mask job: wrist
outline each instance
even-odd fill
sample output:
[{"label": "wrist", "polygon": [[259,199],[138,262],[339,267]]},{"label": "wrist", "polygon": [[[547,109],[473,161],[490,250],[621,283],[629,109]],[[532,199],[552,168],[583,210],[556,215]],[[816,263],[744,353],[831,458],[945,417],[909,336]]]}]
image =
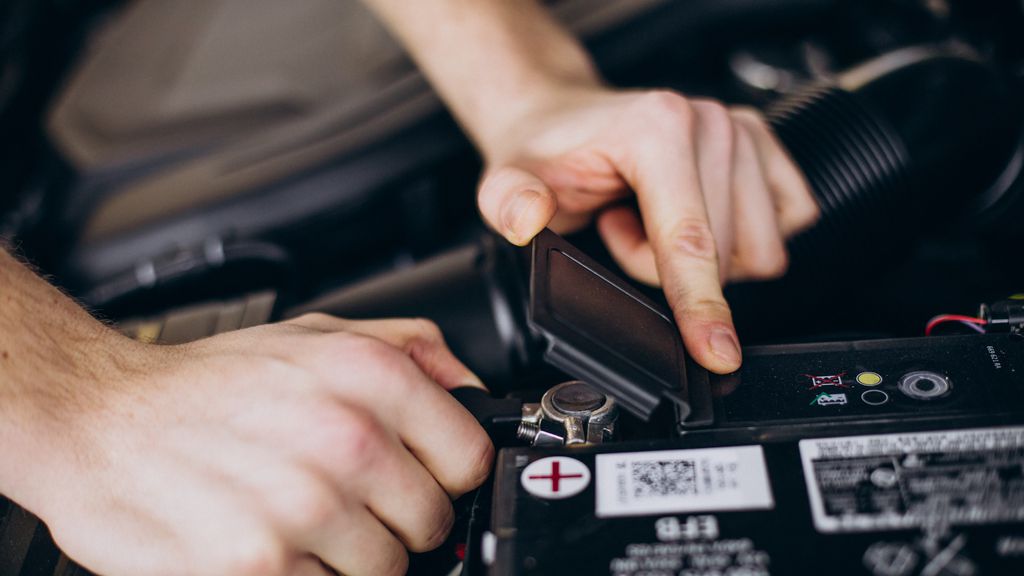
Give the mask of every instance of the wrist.
[{"label": "wrist", "polygon": [[112,414],[116,413],[133,379],[130,375],[138,371],[133,365],[141,359],[136,348],[142,346],[102,326],[96,326],[96,331],[85,339],[66,344],[67,348],[32,368],[30,358],[24,358],[26,370],[14,370],[3,383],[5,400],[9,400],[0,422],[0,460],[5,468],[0,473],[0,492],[44,519],[61,506],[57,495],[67,492],[68,483],[81,483],[88,470],[104,466],[103,434]]},{"label": "wrist", "polygon": [[45,518],[44,509],[57,504],[50,501],[54,489],[68,482],[77,482],[82,463],[95,462],[95,425],[129,380],[128,374],[137,371],[144,357],[137,348],[144,346],[121,335],[93,318],[69,299],[6,254],[0,254],[0,280],[5,287],[5,297],[0,305],[0,493]]}]

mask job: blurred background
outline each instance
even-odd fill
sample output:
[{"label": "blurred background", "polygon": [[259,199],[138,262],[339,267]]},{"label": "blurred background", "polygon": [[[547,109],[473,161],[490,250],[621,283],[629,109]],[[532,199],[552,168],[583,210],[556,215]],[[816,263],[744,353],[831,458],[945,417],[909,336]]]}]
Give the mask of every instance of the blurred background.
[{"label": "blurred background", "polygon": [[[437,255],[460,254],[478,264],[485,257],[514,263],[518,258],[486,235],[473,201],[481,160],[406,55],[356,0],[208,0],[204,1],[6,0],[0,8],[0,138],[4,152],[0,157],[0,234],[71,294],[109,320],[160,319],[156,324],[132,320],[124,325],[142,339],[169,341],[198,337],[222,327],[267,320],[307,308],[342,313],[435,313],[433,309],[392,305],[378,290],[374,305],[338,297],[383,274],[414,271]],[[1021,259],[1020,86],[1024,70],[1024,5],[1016,0],[558,0],[548,2],[564,23],[583,38],[609,82],[620,86],[663,87],[764,108],[814,85],[833,84],[844,70],[873,59],[901,61],[908,47],[959,54],[983,64],[989,75],[980,80],[934,77],[910,90],[871,96],[901,133],[948,130],[953,145],[940,157],[941,178],[921,178],[904,203],[850,214],[828,240],[794,244],[794,270],[781,282],[729,287],[744,343],[855,336],[918,335],[927,318],[940,311],[971,311],[978,302],[1001,298],[1024,287]],[[473,283],[447,268],[426,268],[432,286],[441,293]],[[440,318],[458,350],[480,327]],[[176,322],[178,332],[163,330],[167,312],[204,303],[214,307]],[[607,261],[591,231],[573,240]],[[911,157],[909,172],[927,173],[935,162]],[[493,302],[477,310],[444,311],[469,317],[494,313]],[[944,93],[961,99],[934,109],[927,104]],[[998,91],[991,106],[965,95]],[[506,292],[521,270],[498,282]],[[812,119],[818,130],[843,130]],[[510,373],[505,364],[485,372]]]}]

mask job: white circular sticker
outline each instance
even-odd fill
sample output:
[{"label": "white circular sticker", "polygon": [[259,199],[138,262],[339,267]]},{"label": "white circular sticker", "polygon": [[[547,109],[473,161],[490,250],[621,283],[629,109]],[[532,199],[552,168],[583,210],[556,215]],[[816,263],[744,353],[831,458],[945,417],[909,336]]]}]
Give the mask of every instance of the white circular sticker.
[{"label": "white circular sticker", "polygon": [[524,469],[521,475],[521,484],[526,491],[535,496],[546,499],[563,499],[579,494],[590,484],[591,474],[589,468],[581,462],[572,458],[560,456],[542,458],[533,462]]}]

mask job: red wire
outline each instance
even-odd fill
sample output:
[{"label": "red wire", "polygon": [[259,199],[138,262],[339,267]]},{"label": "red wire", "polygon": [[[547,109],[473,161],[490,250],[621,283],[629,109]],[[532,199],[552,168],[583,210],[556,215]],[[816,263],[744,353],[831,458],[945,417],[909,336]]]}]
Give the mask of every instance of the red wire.
[{"label": "red wire", "polygon": [[944,314],[932,318],[928,323],[925,330],[925,335],[929,336],[935,327],[946,322],[964,322],[980,326],[985,326],[988,322],[984,319],[970,316],[954,314]]}]

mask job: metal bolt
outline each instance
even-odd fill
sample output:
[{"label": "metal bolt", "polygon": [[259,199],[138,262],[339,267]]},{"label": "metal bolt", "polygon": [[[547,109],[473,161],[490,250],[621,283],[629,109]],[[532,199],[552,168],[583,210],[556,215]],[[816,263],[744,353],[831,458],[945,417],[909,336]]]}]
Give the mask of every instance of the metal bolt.
[{"label": "metal bolt", "polygon": [[518,439],[531,444],[535,441],[540,432],[540,427],[539,423],[533,423],[525,421],[521,421],[517,428],[516,435]]}]

